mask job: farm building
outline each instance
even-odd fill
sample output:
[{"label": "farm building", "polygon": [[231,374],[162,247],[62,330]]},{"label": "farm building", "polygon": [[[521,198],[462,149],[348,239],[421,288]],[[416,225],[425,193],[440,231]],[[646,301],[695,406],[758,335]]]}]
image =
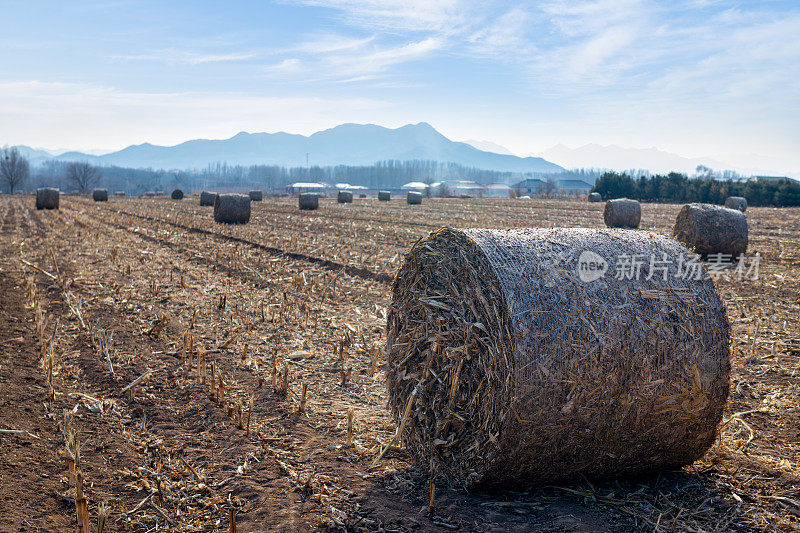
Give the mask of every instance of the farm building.
[{"label": "farm building", "polygon": [[407,191],[415,191],[425,193],[428,189],[429,186],[426,183],[418,181],[414,181],[405,184],[401,186],[401,189]]},{"label": "farm building", "polygon": [[558,193],[563,195],[584,196],[590,192],[592,188],[592,185],[582,180],[572,179],[560,180],[556,182],[556,189]]},{"label": "farm building", "polygon": [[309,192],[324,194],[331,188],[330,184],[322,182],[296,182],[287,186],[286,189],[287,193],[291,195],[299,194]]},{"label": "farm building", "polygon": [[482,197],[485,193],[485,187],[473,181],[463,180],[444,180],[444,181],[432,183],[430,186],[431,194],[436,196],[447,197]]},{"label": "farm building", "polygon": [[509,185],[501,183],[493,183],[485,186],[485,190],[484,195],[487,197],[494,197],[507,198],[510,196],[511,188]]},{"label": "farm building", "polygon": [[539,194],[544,190],[546,183],[542,180],[534,178],[526,179],[512,186],[518,196],[531,196]]},{"label": "farm building", "polygon": [[334,187],[338,190],[353,191],[365,191],[369,189],[366,186],[358,185],[352,185],[348,183],[336,183]]}]

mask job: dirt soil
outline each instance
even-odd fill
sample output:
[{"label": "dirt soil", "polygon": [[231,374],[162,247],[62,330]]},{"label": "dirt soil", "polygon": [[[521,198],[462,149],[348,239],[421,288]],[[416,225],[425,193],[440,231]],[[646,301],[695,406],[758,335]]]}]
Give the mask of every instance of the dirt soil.
[{"label": "dirt soil", "polygon": [[[559,486],[470,495],[437,478],[433,513],[429,507],[428,473],[411,462],[398,442],[376,461],[397,430],[387,411],[382,369],[383,332],[392,276],[412,242],[440,225],[502,227],[566,225],[597,227],[602,223],[601,205],[565,200],[428,200],[415,211],[399,202],[360,201],[343,206],[324,200],[319,211],[299,213],[294,200],[270,199],[254,205],[252,223],[239,227],[216,226],[192,196],[182,200],[116,198],[98,205],[86,198],[64,197],[59,211],[35,211],[32,197],[0,196],[0,531],[60,531],[76,529],[75,487],[66,465],[63,433],[67,425],[77,433],[92,532],[104,507],[105,531],[229,531],[232,518],[238,531],[629,531],[786,531],[800,528],[800,287],[800,210],[748,209],[752,252],[762,254],[759,281],[722,278],[716,282],[733,324],[734,346],[731,394],[717,442],[701,460],[683,469],[635,480],[580,480]],[[643,228],[667,234],[680,206],[644,205]]]}]

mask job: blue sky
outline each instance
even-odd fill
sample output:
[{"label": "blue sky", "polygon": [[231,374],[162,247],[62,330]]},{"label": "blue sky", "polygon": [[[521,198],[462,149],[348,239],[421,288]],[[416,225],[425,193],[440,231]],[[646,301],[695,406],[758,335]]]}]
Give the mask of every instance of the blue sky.
[{"label": "blue sky", "polygon": [[463,0],[311,0],[303,2],[173,2],[91,1],[77,2],[0,1],[0,144],[25,144],[50,148],[113,149],[136,143],[173,144],[193,138],[226,138],[240,131],[284,131],[307,134],[345,122],[376,123],[391,127],[426,120],[449,138],[492,140],[519,154],[537,153],[559,142],[574,147],[590,142],[636,147],[654,146],[684,155],[724,157],[743,167],[749,159],[771,161],[776,169],[797,172],[800,163],[800,1],[752,1],[700,0],[657,2],[642,0],[548,1],[524,3]]}]

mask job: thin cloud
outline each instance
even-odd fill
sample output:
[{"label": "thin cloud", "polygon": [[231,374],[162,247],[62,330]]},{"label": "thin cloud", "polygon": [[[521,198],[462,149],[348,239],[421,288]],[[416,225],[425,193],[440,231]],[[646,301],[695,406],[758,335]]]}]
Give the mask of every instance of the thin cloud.
[{"label": "thin cloud", "polygon": [[208,53],[171,49],[164,49],[147,53],[118,56],[113,56],[113,59],[132,61],[149,61],[162,62],[168,64],[178,64],[199,65],[209,63],[236,62],[248,60],[258,57],[257,53],[249,52],[219,53]]}]

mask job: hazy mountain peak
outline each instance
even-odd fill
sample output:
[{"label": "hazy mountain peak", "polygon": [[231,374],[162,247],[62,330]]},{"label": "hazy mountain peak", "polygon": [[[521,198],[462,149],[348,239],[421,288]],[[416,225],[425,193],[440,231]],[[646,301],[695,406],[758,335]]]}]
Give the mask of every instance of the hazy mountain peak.
[{"label": "hazy mountain peak", "polygon": [[138,168],[153,168],[176,169],[203,168],[209,164],[224,162],[233,165],[269,164],[293,167],[309,165],[369,165],[386,160],[429,160],[454,163],[476,168],[509,172],[561,172],[564,168],[538,157],[521,158],[511,154],[485,151],[464,143],[451,141],[425,121],[392,129],[374,124],[345,123],[307,136],[284,133],[250,133],[242,131],[227,139],[212,140],[204,139],[191,140],[172,146],[159,146],[148,143],[132,146],[99,157],[76,153],[61,154],[60,159],[91,159],[101,164]]}]

